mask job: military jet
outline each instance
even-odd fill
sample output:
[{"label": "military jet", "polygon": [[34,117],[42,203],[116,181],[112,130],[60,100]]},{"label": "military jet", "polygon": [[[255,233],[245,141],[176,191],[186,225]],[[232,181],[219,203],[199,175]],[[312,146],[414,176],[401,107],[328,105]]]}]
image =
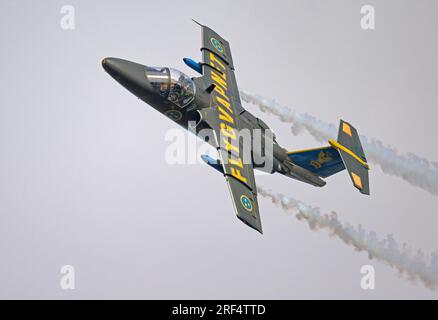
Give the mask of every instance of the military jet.
[{"label": "military jet", "polygon": [[[262,227],[257,199],[257,192],[254,174],[254,169],[259,169],[273,173],[277,172],[281,174],[315,186],[322,187],[327,183],[322,179],[346,169],[355,187],[363,194],[369,194],[368,164],[356,129],[348,122],[341,120],[337,140],[328,140],[328,146],[298,151],[289,151],[278,144],[272,131],[263,121],[252,114],[242,106],[235,75],[235,70],[229,42],[208,27],[198,23],[202,29],[202,62],[197,62],[188,58],[183,59],[185,64],[201,75],[197,77],[191,77],[173,68],[148,66],[117,58],[104,58],[102,62],[103,68],[118,82],[136,96],[187,130],[192,129],[188,123],[194,123],[196,132],[207,129],[212,130],[213,138],[206,141],[217,149],[219,157],[217,160],[207,155],[201,156],[204,161],[224,175],[230,191],[235,210],[239,219],[252,228],[262,233]],[[254,132],[259,129],[263,137],[271,136],[270,143],[262,143],[260,148],[249,148],[250,157],[246,157],[244,144],[236,132],[244,129]],[[272,164],[268,167],[263,163],[256,163],[253,159],[262,159],[267,154],[268,146]]]}]

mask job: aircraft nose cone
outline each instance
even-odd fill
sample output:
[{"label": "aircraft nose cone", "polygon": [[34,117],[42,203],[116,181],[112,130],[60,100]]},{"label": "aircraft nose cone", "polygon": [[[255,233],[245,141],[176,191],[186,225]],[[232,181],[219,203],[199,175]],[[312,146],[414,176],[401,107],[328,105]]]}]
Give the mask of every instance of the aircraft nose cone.
[{"label": "aircraft nose cone", "polygon": [[133,62],[126,60],[111,57],[107,57],[102,60],[102,66],[106,72],[112,76],[118,82],[132,92],[137,95],[141,93],[144,94],[144,90],[151,90],[150,84],[146,76],[145,70],[146,66]]},{"label": "aircraft nose cone", "polygon": [[112,62],[113,58],[104,58],[102,61],[102,66],[107,72],[109,68],[109,66]]},{"label": "aircraft nose cone", "polygon": [[123,68],[118,60],[122,60],[115,58],[107,57],[102,60],[102,66],[106,72],[113,76],[123,72]]},{"label": "aircraft nose cone", "polygon": [[108,73],[113,76],[123,76],[127,77],[131,76],[141,69],[144,74],[144,66],[130,61],[117,58],[107,57],[102,60],[102,65],[104,69]]}]

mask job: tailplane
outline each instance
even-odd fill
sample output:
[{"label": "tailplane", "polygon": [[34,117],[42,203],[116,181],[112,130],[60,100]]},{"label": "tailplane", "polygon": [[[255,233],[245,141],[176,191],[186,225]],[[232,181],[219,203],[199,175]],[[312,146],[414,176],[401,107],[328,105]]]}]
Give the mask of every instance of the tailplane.
[{"label": "tailplane", "polygon": [[354,185],[361,193],[369,195],[369,178],[368,173],[369,167],[356,129],[350,124],[341,119],[337,141],[333,140],[328,141],[330,146],[299,151],[288,152],[288,156],[294,163],[323,178],[328,177],[341,171],[347,169],[349,175]]}]

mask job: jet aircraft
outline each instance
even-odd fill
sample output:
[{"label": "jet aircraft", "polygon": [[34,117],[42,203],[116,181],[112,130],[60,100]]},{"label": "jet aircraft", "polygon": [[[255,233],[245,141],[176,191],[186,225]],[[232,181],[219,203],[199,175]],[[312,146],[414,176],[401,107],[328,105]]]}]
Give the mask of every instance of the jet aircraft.
[{"label": "jet aircraft", "polygon": [[[102,63],[104,70],[133,94],[187,130],[191,129],[188,124],[194,123],[196,133],[206,129],[211,130],[213,138],[206,141],[217,149],[219,158],[214,159],[207,155],[201,156],[204,161],[224,175],[230,191],[237,217],[250,227],[262,233],[262,226],[259,211],[254,169],[259,169],[273,173],[278,173],[315,186],[321,187],[327,184],[323,179],[346,169],[354,186],[363,194],[369,194],[368,164],[356,129],[348,122],[341,120],[337,140],[329,140],[327,146],[299,151],[289,151],[278,144],[272,131],[263,121],[252,114],[242,106],[235,75],[235,69],[229,42],[208,27],[198,23],[202,29],[202,61],[198,62],[188,58],[183,59],[185,64],[201,75],[197,77],[191,77],[173,68],[148,66],[117,58],[103,58]],[[256,140],[254,132],[260,130],[260,148],[251,147],[247,148],[239,135],[240,130],[250,131],[250,139]],[[271,154],[269,166],[254,159],[268,159],[267,154]]]}]

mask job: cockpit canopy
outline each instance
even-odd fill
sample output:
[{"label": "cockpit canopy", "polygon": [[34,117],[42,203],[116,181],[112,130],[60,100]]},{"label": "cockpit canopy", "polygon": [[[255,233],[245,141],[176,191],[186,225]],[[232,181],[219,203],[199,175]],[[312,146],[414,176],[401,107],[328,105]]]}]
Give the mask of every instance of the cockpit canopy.
[{"label": "cockpit canopy", "polygon": [[195,90],[195,85],[192,79],[183,73],[175,69],[164,67],[146,67],[146,75],[151,84],[159,93],[163,97],[180,107],[183,108],[190,104],[194,100]]}]

